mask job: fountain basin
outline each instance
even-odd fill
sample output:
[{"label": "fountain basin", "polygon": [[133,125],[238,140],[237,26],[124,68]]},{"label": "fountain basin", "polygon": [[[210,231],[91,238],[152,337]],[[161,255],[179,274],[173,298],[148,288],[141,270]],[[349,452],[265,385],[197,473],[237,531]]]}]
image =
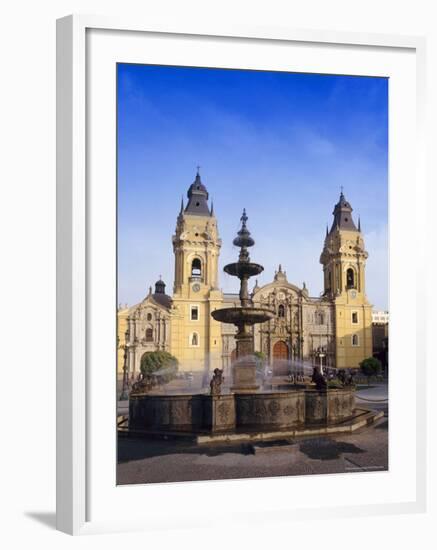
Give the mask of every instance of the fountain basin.
[{"label": "fountain basin", "polygon": [[261,392],[225,394],[216,396],[204,394],[154,395],[147,394],[131,395],[129,403],[129,430],[164,434],[178,432],[194,434],[223,432],[232,433],[244,431],[264,433],[269,431],[296,428],[303,430],[312,426],[339,426],[344,421],[353,417],[355,413],[355,390],[352,386],[339,389],[331,389],[320,391],[313,389],[299,389],[280,392]]},{"label": "fountain basin", "polygon": [[264,322],[274,318],[275,312],[261,308],[247,307],[234,307],[232,308],[227,308],[215,310],[211,314],[214,319],[220,322],[241,325],[247,324],[250,325]]},{"label": "fountain basin", "polygon": [[224,267],[224,271],[230,275],[239,277],[244,276],[251,277],[260,273],[264,270],[264,267],[259,264],[251,262],[237,262],[228,264]]}]

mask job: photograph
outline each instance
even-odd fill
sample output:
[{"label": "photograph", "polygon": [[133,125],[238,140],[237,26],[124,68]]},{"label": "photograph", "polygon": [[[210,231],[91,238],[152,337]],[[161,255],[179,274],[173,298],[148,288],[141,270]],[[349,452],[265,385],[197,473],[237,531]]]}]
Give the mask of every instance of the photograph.
[{"label": "photograph", "polygon": [[113,305],[116,328],[117,485],[293,476],[389,471],[389,356],[388,149],[389,78],[382,77],[221,68],[116,63],[117,174],[117,303]]},{"label": "photograph", "polygon": [[[3,74],[2,99],[3,158],[3,317],[5,409],[13,419],[4,423],[2,545],[5,549],[92,550],[102,542],[107,550],[128,546],[178,550],[263,550],[284,544],[324,550],[432,547],[437,519],[436,482],[437,444],[433,335],[437,333],[437,294],[434,290],[435,218],[437,118],[437,31],[434,2],[311,2],[240,0],[165,2],[96,0],[63,2],[19,0],[2,5]],[[23,378],[18,390],[8,386],[8,368]]]}]

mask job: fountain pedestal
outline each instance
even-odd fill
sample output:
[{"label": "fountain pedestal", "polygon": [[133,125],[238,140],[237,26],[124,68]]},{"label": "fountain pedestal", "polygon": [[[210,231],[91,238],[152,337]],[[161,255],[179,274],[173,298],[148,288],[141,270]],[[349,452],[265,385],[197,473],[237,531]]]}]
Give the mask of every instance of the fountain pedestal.
[{"label": "fountain pedestal", "polygon": [[256,364],[254,360],[252,363],[251,359],[248,359],[243,362],[235,364],[233,367],[233,383],[230,389],[235,393],[250,393],[259,389],[256,379]]},{"label": "fountain pedestal", "polygon": [[235,338],[236,340],[236,351],[237,361],[232,367],[232,382],[231,391],[238,393],[245,393],[255,391],[259,389],[256,379],[256,361],[253,352],[253,337],[250,333],[240,329]]}]

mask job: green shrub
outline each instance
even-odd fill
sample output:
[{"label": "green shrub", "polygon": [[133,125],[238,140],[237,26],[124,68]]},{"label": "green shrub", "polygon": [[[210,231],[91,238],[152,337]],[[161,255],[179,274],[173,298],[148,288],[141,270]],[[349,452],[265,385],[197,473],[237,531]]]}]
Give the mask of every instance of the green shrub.
[{"label": "green shrub", "polygon": [[378,358],[372,357],[368,357],[361,362],[360,365],[361,372],[367,377],[368,385],[370,382],[370,378],[378,376],[382,370],[382,365]]},{"label": "green shrub", "polygon": [[159,378],[161,382],[166,383],[173,379],[176,375],[179,366],[178,361],[173,355],[165,351],[154,351],[152,352],[147,352],[142,356],[140,368],[143,375],[155,375]]}]

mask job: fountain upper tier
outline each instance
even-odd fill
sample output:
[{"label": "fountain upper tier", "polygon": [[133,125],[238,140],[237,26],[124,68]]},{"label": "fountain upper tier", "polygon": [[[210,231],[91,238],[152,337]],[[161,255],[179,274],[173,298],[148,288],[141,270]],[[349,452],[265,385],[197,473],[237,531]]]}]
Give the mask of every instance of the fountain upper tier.
[{"label": "fountain upper tier", "polygon": [[234,324],[238,326],[243,325],[251,325],[268,321],[274,317],[274,312],[262,308],[246,307],[232,307],[234,308],[219,309],[212,312],[212,315],[214,319],[220,322]]},{"label": "fountain upper tier", "polygon": [[224,267],[224,271],[230,275],[239,277],[240,278],[247,277],[249,278],[262,272],[264,268],[260,265],[255,263],[249,262],[237,262],[228,264]]},{"label": "fountain upper tier", "polygon": [[239,259],[238,262],[228,264],[224,268],[225,272],[240,279],[240,296],[241,306],[212,311],[212,315],[215,320],[226,323],[232,323],[239,327],[239,332],[246,334],[245,326],[265,322],[274,317],[274,312],[263,308],[255,308],[249,296],[248,287],[248,280],[249,278],[262,272],[264,268],[259,264],[250,262],[248,248],[255,244],[246,225],[248,219],[245,209],[241,218],[242,226],[232,244],[240,247]]},{"label": "fountain upper tier", "polygon": [[228,264],[224,267],[224,271],[232,276],[236,276],[241,279],[247,279],[262,272],[265,269],[259,264],[250,262],[248,248],[253,246],[255,242],[248,229],[246,223],[248,219],[245,209],[243,209],[243,213],[241,219],[242,224],[240,229],[237,234],[237,236],[233,241],[233,245],[240,247],[240,250],[238,262]]}]

